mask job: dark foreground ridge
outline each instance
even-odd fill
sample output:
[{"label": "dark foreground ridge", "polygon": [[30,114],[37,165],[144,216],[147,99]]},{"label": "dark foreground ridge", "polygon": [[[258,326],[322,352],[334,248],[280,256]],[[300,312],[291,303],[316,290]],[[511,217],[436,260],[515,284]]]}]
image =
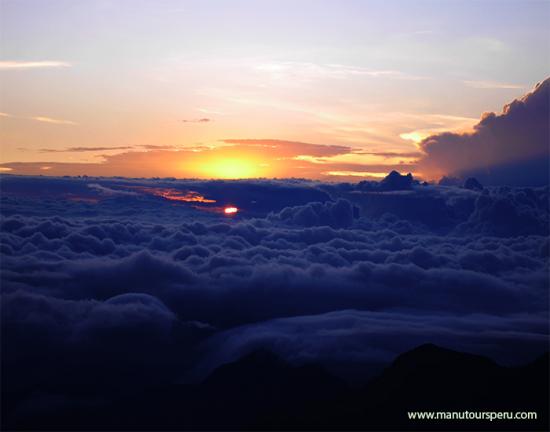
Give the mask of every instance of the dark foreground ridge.
[{"label": "dark foreground ridge", "polygon": [[[91,394],[91,404],[58,411],[53,415],[28,417],[14,412],[7,407],[18,395],[3,395],[2,430],[297,430],[548,430],[549,353],[522,367],[503,367],[485,357],[449,350],[427,343],[401,355],[378,376],[361,388],[352,388],[317,365],[292,366],[269,351],[263,350],[253,352],[232,363],[222,365],[199,385],[177,385],[151,389],[139,395],[120,396],[109,402],[94,402]],[[538,420],[450,421],[408,420],[407,411],[466,411],[536,411]]]}]

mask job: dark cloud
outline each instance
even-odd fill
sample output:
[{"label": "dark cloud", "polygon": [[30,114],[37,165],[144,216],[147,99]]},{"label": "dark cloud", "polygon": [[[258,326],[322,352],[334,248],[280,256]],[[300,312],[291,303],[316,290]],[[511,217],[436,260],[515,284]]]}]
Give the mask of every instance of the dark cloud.
[{"label": "dark cloud", "polygon": [[181,321],[157,298],[143,294],[126,294],[114,296],[105,301],[87,300],[65,300],[22,290],[2,296],[3,334],[3,366],[11,372],[2,387],[7,393],[43,389],[54,389],[59,393],[93,393],[99,391],[122,392],[172,380],[175,374],[189,362],[189,346],[197,340],[211,333],[209,326],[198,323]]},{"label": "dark cloud", "polygon": [[458,134],[449,132],[431,136],[422,141],[421,147],[425,154],[420,163],[420,168],[425,171],[462,177],[475,176],[484,184],[537,185],[548,184],[550,172],[549,168],[550,78],[535,87],[533,92],[505,106],[502,114],[486,113],[475,127],[472,133]]},{"label": "dark cloud", "polygon": [[346,228],[352,225],[354,218],[358,217],[359,209],[354,209],[353,205],[347,200],[339,199],[335,202],[322,203],[318,202],[310,203],[304,206],[292,207],[287,207],[280,212],[271,216],[271,219],[277,219],[293,225],[308,227],[315,226],[329,226],[335,228]]},{"label": "dark cloud", "polygon": [[548,161],[549,156],[550,78],[535,87],[533,92],[505,106],[502,114],[486,113],[471,133],[459,134],[448,132],[426,138],[421,144],[421,148],[426,154],[420,163],[420,167],[427,171],[462,176],[476,176],[485,184],[497,184],[528,185],[547,184],[549,176]]},{"label": "dark cloud", "polygon": [[540,190],[539,194],[530,188],[516,189],[502,188],[497,193],[485,191],[476,198],[474,210],[467,221],[457,227],[457,231],[464,231],[482,233],[500,236],[539,234],[547,231],[548,219],[547,215],[549,203],[548,188]]}]

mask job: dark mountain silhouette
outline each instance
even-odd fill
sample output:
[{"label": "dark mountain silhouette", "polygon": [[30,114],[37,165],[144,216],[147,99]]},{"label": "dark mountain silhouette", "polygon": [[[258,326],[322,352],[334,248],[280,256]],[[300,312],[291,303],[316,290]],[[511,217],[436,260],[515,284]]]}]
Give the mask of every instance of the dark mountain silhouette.
[{"label": "dark mountain silhouette", "polygon": [[311,408],[323,402],[328,398],[333,398],[345,394],[347,388],[344,382],[328,373],[325,369],[317,365],[308,365],[293,367],[269,351],[261,350],[247,355],[236,362],[224,365],[215,370],[202,386],[204,400],[217,414],[216,429],[222,429],[231,424],[240,424],[243,428],[264,429],[266,426],[277,429],[304,423],[304,417],[312,417]]},{"label": "dark mountain silhouette", "polygon": [[484,189],[482,184],[475,178],[471,177],[470,177],[465,180],[463,187],[466,189],[473,190],[482,190]]},{"label": "dark mountain silhouette", "polygon": [[[363,419],[372,428],[384,429],[483,430],[519,430],[546,429],[548,422],[548,370],[549,364],[548,353],[527,366],[515,368],[502,367],[486,357],[458,352],[427,344],[400,355],[380,376],[371,381],[365,389],[363,403],[367,403],[369,409]],[[407,418],[407,411],[536,411],[539,416],[538,421],[492,421],[421,421],[413,422]]]},{"label": "dark mountain silhouette", "polygon": [[411,190],[413,183],[413,177],[411,173],[409,173],[406,175],[401,175],[398,171],[392,170],[385,178],[380,181],[379,185],[379,189],[382,190],[392,191],[399,190]]},{"label": "dark mountain silhouette", "polygon": [[[113,430],[547,430],[548,420],[549,359],[548,354],[525,366],[512,368],[500,366],[488,358],[454,351],[428,344],[414,349],[399,356],[378,376],[361,388],[352,388],[317,365],[292,366],[269,351],[261,350],[253,352],[232,363],[220,366],[200,385],[174,385],[149,389],[140,394],[106,397],[103,402],[76,405],[47,414],[3,419],[3,429],[78,430],[108,429]],[[538,420],[452,421],[415,421],[407,419],[407,411],[537,411]]]}]

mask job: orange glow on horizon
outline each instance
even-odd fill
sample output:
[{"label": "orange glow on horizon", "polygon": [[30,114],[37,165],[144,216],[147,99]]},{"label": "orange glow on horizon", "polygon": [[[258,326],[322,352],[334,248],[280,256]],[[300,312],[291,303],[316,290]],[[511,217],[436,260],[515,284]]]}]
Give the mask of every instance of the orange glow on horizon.
[{"label": "orange glow on horizon", "polygon": [[388,172],[377,172],[355,171],[351,171],[331,171],[323,172],[323,174],[330,176],[354,177],[369,177],[378,179],[382,179],[388,175]]},{"label": "orange glow on horizon", "polygon": [[[2,167],[4,171],[17,174],[62,175],[76,175],[105,176],[122,175],[128,177],[168,177],[192,179],[210,179],[233,180],[268,178],[305,178],[326,180],[328,176],[335,179],[367,177],[383,178],[392,169],[414,171],[417,157],[408,156],[410,149],[403,156],[399,155],[399,150],[392,150],[396,156],[391,153],[361,152],[357,149],[335,150],[329,146],[296,142],[257,140],[250,143],[214,146],[210,148],[186,148],[140,151],[127,151],[113,155],[105,156],[105,161],[84,163],[64,163],[60,162],[20,164],[16,163]],[[140,187],[141,192],[159,196],[172,201],[214,203],[198,193],[172,188]],[[44,170],[43,166],[49,166],[50,170]]]},{"label": "orange glow on horizon", "polygon": [[215,203],[217,200],[208,199],[201,195],[197,192],[193,191],[180,191],[176,189],[172,188],[164,188],[142,187],[137,187],[133,189],[139,189],[140,191],[164,198],[168,200],[175,201],[190,202],[211,203]]}]

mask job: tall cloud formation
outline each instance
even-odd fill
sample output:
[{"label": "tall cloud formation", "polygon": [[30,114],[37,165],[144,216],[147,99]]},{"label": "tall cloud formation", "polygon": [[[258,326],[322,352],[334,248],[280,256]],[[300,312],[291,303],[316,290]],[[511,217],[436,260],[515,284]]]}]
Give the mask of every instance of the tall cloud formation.
[{"label": "tall cloud formation", "polygon": [[418,165],[422,171],[463,177],[474,176],[486,184],[535,185],[548,184],[550,173],[549,169],[550,141],[549,127],[550,121],[550,78],[537,85],[533,92],[505,106],[502,114],[486,113],[471,133],[460,134],[456,133],[444,133],[431,136],[422,141],[420,145],[425,154]]}]

